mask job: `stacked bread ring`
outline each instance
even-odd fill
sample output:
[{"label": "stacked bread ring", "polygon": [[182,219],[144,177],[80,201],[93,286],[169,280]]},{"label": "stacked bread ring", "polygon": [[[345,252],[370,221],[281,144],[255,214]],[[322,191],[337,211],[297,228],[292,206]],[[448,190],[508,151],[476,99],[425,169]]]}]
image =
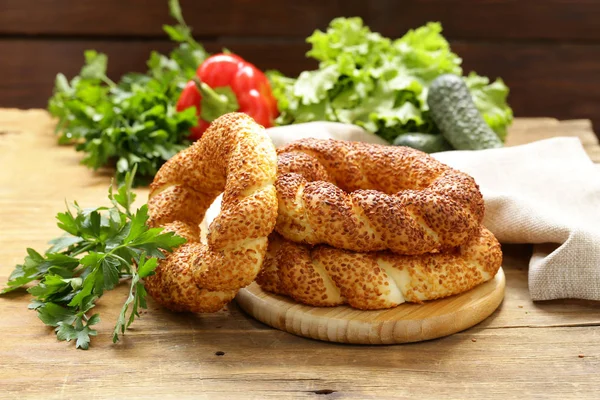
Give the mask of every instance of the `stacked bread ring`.
[{"label": "stacked bread ring", "polygon": [[494,236],[481,225],[484,213],[484,203],[478,187],[473,178],[439,162],[425,153],[409,148],[330,140],[304,139],[278,149],[278,175],[276,183],[278,202],[277,233],[271,235],[266,261],[256,281],[264,290],[289,296],[301,303],[316,306],[332,306],[344,304],[363,310],[395,307],[404,302],[419,302],[436,299],[464,292],[494,277],[502,262],[500,246]]},{"label": "stacked bread ring", "polygon": [[[175,156],[161,168],[151,186],[149,201],[150,226],[161,226],[186,238],[187,242],[160,262],[155,274],[144,281],[148,292],[160,303],[175,311],[214,312],[233,298],[239,289],[256,280],[264,290],[289,296],[301,303],[316,306],[348,305],[361,309],[391,308],[405,302],[421,302],[460,293],[492,278],[500,267],[502,256],[498,242],[481,224],[484,212],[483,200],[475,181],[469,176],[446,166],[424,153],[408,148],[329,140],[304,139],[275,150],[263,128],[244,114],[230,113],[215,120],[200,141]],[[211,202],[224,190],[221,213],[210,226],[207,244],[200,243],[198,226]]]}]

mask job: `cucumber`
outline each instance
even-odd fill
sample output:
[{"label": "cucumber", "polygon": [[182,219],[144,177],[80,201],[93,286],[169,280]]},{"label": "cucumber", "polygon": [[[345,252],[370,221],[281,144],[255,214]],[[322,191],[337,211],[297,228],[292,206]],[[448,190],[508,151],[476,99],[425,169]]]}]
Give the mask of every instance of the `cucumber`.
[{"label": "cucumber", "polygon": [[399,146],[405,146],[417,149],[427,153],[432,153],[450,150],[452,150],[452,147],[441,134],[415,133],[406,133],[399,136],[394,140],[393,144]]},{"label": "cucumber", "polygon": [[493,130],[486,123],[474,103],[466,85],[461,77],[449,74],[438,76],[430,85],[427,100],[432,118],[443,135],[454,148],[460,150],[476,150],[502,147],[503,143]]}]

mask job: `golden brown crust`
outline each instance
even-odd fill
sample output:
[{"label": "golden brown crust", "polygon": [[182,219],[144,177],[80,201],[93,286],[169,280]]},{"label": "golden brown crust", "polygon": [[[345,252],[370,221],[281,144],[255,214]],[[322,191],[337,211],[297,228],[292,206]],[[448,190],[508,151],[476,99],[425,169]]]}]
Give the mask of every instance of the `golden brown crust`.
[{"label": "golden brown crust", "polygon": [[355,308],[366,310],[390,308],[405,302],[420,302],[442,298],[464,292],[494,277],[502,263],[502,253],[498,242],[491,232],[482,227],[478,233],[462,246],[444,253],[416,255],[399,255],[388,251],[361,253],[321,245],[313,248],[286,240],[275,233],[271,235],[268,253],[269,268],[257,276],[257,282],[264,290],[289,296],[301,303],[316,306],[331,306],[347,304]]},{"label": "golden brown crust", "polygon": [[303,139],[278,149],[278,177],[276,183],[279,206],[276,230],[287,239],[300,243],[315,244],[323,243],[334,247],[363,252],[389,249],[395,253],[412,255],[443,251],[463,244],[478,233],[484,214],[483,198],[473,178],[441,163],[423,152],[406,147],[377,145],[335,140]]},{"label": "golden brown crust", "polygon": [[[152,183],[148,203],[151,226],[164,226],[166,230],[173,231],[187,239],[187,243],[181,246],[159,263],[155,275],[145,279],[145,285],[149,294],[166,307],[178,311],[209,312],[217,311],[234,297],[238,290],[254,280],[263,262],[267,246],[267,237],[274,228],[277,210],[277,201],[274,184],[276,173],[276,152],[263,128],[243,113],[230,113],[216,119],[198,142],[174,156],[160,169]],[[217,195],[223,191],[222,212],[210,225],[207,246],[199,242],[200,231],[198,226],[204,217],[206,211]]]},{"label": "golden brown crust", "polygon": [[[279,150],[278,158],[264,130],[243,114],[232,113],[217,119],[200,141],[175,156],[161,168],[152,185],[149,199],[150,225],[161,226],[186,238],[188,242],[161,261],[155,275],[146,279],[147,291],[162,304],[177,311],[211,312],[219,309],[234,297],[238,289],[247,285],[255,278],[265,290],[290,296],[302,303],[317,306],[349,305],[361,309],[377,309],[393,307],[405,301],[422,302],[463,292],[493,277],[500,266],[502,258],[499,244],[490,232],[480,226],[484,210],[481,195],[473,179],[440,163],[427,155],[413,149],[328,140],[309,139],[293,143]],[[198,225],[215,197],[224,190],[221,213],[210,226],[207,245],[200,243]],[[340,248],[321,245],[312,248],[292,241],[312,244],[327,243]],[[277,228],[287,239],[272,232],[277,220]],[[273,184],[278,167],[277,190]]]}]

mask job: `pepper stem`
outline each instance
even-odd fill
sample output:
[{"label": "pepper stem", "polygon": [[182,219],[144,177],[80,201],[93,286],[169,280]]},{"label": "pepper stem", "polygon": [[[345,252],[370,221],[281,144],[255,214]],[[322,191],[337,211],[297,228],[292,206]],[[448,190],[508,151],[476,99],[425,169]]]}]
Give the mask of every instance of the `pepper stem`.
[{"label": "pepper stem", "polygon": [[200,92],[203,98],[210,102],[210,103],[214,104],[218,107],[222,107],[226,105],[229,101],[227,96],[218,93],[208,85],[196,77],[192,78],[195,83],[197,88]]},{"label": "pepper stem", "polygon": [[216,89],[212,88],[207,84],[201,81],[198,77],[194,77],[193,80],[202,97],[201,106],[201,118],[205,121],[210,122],[222,115],[229,112],[237,111],[239,107],[236,97],[230,87],[220,87]]}]

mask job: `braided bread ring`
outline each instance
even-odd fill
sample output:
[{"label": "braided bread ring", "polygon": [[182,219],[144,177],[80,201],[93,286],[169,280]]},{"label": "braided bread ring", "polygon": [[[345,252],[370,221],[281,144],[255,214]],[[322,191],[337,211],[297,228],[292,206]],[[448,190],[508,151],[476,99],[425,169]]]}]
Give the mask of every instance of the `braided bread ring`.
[{"label": "braided bread ring", "polygon": [[430,254],[411,256],[395,254],[388,251],[365,253],[357,253],[322,245],[312,248],[289,241],[276,234],[270,236],[269,247],[263,268],[255,281],[266,291],[289,296],[298,302],[314,306],[334,306],[345,304],[357,309],[368,310],[391,308],[405,302],[421,302],[445,297],[464,292],[494,277],[502,264],[502,253],[498,241],[488,229],[482,228],[479,233],[462,246],[446,253]]},{"label": "braided bread ring", "polygon": [[389,249],[396,253],[413,255],[442,251],[461,245],[477,234],[484,215],[483,198],[473,178],[449,167],[420,151],[405,147],[380,145],[334,140],[302,139],[278,149],[278,177],[276,183],[279,207],[276,231],[286,238],[297,243],[316,244],[323,243],[338,248],[363,252]]},{"label": "braided bread ring", "polygon": [[[186,238],[187,242],[161,261],[154,275],[145,279],[145,285],[150,295],[167,308],[178,311],[213,312],[218,310],[233,298],[239,289],[251,283],[261,268],[267,247],[267,237],[272,231],[276,221],[277,201],[274,183],[276,175],[276,152],[264,129],[243,113],[229,113],[215,120],[199,141],[172,157],[158,172],[152,184],[148,202],[150,219],[149,226],[161,226]],[[206,244],[201,243],[199,225],[211,203],[224,190],[220,215],[211,223]]]}]

